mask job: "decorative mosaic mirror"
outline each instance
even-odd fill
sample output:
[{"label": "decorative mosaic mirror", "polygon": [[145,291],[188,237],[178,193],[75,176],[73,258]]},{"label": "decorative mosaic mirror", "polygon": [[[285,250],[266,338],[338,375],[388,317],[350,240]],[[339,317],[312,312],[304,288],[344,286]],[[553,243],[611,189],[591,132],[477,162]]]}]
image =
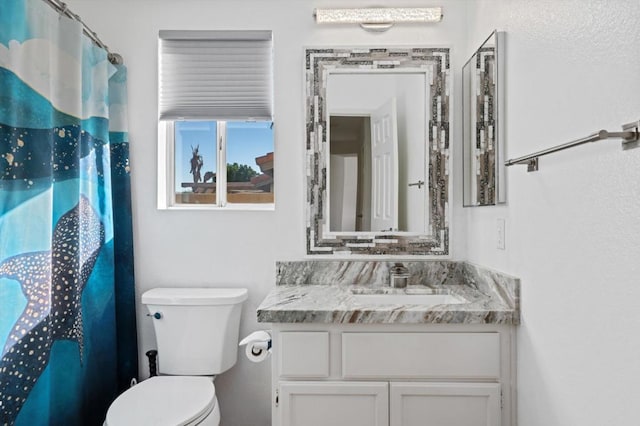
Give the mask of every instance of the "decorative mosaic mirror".
[{"label": "decorative mosaic mirror", "polygon": [[505,166],[505,151],[503,110],[504,48],[504,33],[494,31],[463,67],[463,205],[467,207],[496,205],[506,203]]},{"label": "decorative mosaic mirror", "polygon": [[307,254],[417,255],[449,255],[449,178],[450,104],[451,86],[449,49],[421,47],[387,48],[310,48],[305,51],[307,191]]}]

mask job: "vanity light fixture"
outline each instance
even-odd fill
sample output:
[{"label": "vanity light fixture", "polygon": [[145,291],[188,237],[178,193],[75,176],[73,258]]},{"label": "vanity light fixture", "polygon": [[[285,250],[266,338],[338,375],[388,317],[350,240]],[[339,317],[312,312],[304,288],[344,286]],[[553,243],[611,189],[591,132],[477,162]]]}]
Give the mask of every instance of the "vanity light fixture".
[{"label": "vanity light fixture", "polygon": [[426,8],[363,8],[341,9],[314,9],[314,16],[317,24],[360,24],[361,27],[369,31],[386,31],[396,23],[429,23],[440,22],[443,16],[441,7],[430,7]]}]

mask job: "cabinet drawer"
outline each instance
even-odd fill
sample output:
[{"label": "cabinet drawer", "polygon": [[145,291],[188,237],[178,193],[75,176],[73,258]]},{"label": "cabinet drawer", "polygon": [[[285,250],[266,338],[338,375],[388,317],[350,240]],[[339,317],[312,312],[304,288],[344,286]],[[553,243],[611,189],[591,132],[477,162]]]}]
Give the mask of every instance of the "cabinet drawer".
[{"label": "cabinet drawer", "polygon": [[280,376],[292,378],[298,377],[313,378],[324,378],[329,376],[329,332],[280,332],[279,363]]},{"label": "cabinet drawer", "polygon": [[500,375],[500,340],[499,333],[342,333],[342,377],[347,378],[412,378],[439,379],[443,378],[458,379],[498,379]]}]

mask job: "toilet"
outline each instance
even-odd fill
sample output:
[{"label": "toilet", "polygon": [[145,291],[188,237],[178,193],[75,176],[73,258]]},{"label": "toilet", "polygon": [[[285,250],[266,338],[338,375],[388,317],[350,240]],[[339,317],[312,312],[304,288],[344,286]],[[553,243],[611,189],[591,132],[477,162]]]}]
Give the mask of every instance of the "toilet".
[{"label": "toilet", "polygon": [[248,290],[241,288],[154,288],[142,294],[142,301],[152,318],[156,336],[158,355],[157,363],[159,375],[143,381],[124,392],[109,406],[104,426],[142,426],[146,425],[163,426],[218,426],[220,421],[220,408],[217,400],[213,377],[233,367],[237,360],[238,336],[242,303],[248,298]]}]

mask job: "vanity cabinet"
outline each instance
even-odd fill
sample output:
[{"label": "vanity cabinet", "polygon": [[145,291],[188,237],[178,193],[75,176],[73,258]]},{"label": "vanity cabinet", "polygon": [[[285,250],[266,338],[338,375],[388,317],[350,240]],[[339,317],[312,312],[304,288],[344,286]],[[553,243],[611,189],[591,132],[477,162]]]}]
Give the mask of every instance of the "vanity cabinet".
[{"label": "vanity cabinet", "polygon": [[515,326],[493,324],[319,324],[277,323],[272,328],[273,348],[273,426],[313,426],[317,425],[352,426],[515,426]]}]

